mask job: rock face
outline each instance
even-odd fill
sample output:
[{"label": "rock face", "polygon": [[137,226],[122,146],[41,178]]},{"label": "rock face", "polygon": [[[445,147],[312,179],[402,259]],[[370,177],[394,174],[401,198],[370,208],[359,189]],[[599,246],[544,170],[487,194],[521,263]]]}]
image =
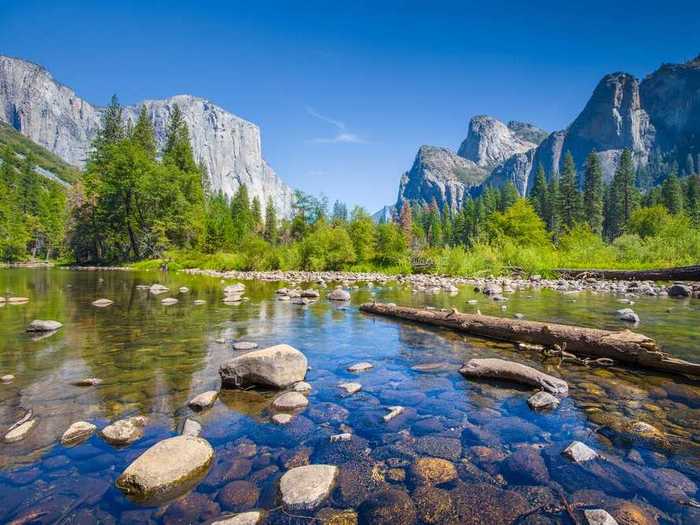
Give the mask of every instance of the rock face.
[{"label": "rock face", "polygon": [[[499,187],[512,181],[522,196],[529,193],[533,187],[538,166],[542,164],[548,179],[561,170],[565,153],[571,151],[581,180],[586,156],[594,149],[600,160],[605,180],[611,181],[623,150],[631,150],[636,166],[647,166],[654,152],[665,157],[667,162],[677,161],[683,169],[689,153],[698,164],[697,152],[700,148],[700,56],[688,63],[664,65],[641,81],[630,74],[619,72],[606,75],[599,82],[582,111],[567,128],[548,135],[534,126],[517,122],[502,123],[492,117],[478,116],[471,120],[467,137],[459,149],[458,156],[443,148],[422,147],[412,169],[402,177],[396,210],[406,200],[429,204],[434,197],[440,207],[446,203],[452,207],[464,199],[463,185],[471,195],[478,195],[488,186]],[[454,174],[462,168],[476,174],[475,167],[483,170],[478,177],[472,176],[470,183],[460,185]],[[470,163],[461,165],[460,158]]]},{"label": "rock face", "polygon": [[475,163],[482,168],[492,169],[514,155],[526,152],[536,147],[538,143],[531,142],[523,138],[524,132],[526,130],[536,133],[537,128],[531,125],[522,123],[512,123],[516,128],[516,132],[500,121],[490,116],[482,115],[474,117],[470,120],[467,137],[462,143],[458,151],[458,155]]},{"label": "rock face", "polygon": [[[270,197],[282,216],[290,216],[293,192],[274,172],[262,158],[260,131],[256,125],[232,114],[204,99],[188,95],[179,95],[165,100],[147,100],[139,104],[125,108],[125,119],[135,122],[141,105],[145,106],[154,122],[158,147],[162,148],[165,142],[167,123],[175,105],[179,107],[188,126],[195,159],[203,162],[207,168],[211,189],[232,196],[241,184],[246,184],[251,198],[257,196],[264,205]],[[99,131],[103,109],[84,101],[69,88],[60,84],[42,67],[20,59],[0,55],[0,120],[7,122],[21,133],[74,166],[82,167],[87,159],[91,142]]]},{"label": "rock face", "polygon": [[150,448],[129,465],[116,482],[117,487],[127,494],[141,501],[157,501],[169,497],[184,487],[190,487],[206,473],[214,456],[214,451],[207,441],[202,438],[184,435],[162,440]]},{"label": "rock face", "polygon": [[273,387],[279,389],[285,388],[304,379],[308,366],[306,356],[289,345],[281,344],[269,348],[253,351],[235,358],[223,364],[219,371],[222,381],[222,386],[230,388],[243,388],[256,385]]},{"label": "rock face", "polygon": [[411,169],[402,176],[397,200],[396,209],[400,209],[404,201],[418,202],[423,205],[430,205],[434,200],[441,209],[446,205],[454,211],[461,208],[469,190],[481,184],[488,175],[488,170],[446,149],[432,146],[421,146]]}]

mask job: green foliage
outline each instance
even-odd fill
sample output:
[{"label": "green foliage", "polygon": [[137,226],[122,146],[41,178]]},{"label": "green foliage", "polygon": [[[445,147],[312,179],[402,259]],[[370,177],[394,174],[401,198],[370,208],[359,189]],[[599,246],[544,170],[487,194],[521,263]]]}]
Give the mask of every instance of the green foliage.
[{"label": "green foliage", "polygon": [[584,177],[584,184],[582,208],[583,208],[583,218],[594,233],[601,235],[603,230],[604,214],[603,204],[604,196],[603,174],[599,159],[595,152],[591,152],[587,158]]},{"label": "green foliage", "polygon": [[346,230],[341,227],[333,227],[322,223],[300,243],[301,269],[313,271],[325,270],[340,270],[346,268],[356,261],[356,257],[352,239]]},{"label": "green foliage", "polygon": [[551,242],[543,221],[536,213],[533,207],[526,199],[519,198],[516,203],[504,212],[498,212],[492,215],[487,224],[486,235],[492,242],[499,243],[505,241],[511,241],[520,246],[545,246]]},{"label": "green foliage", "polygon": [[667,226],[671,219],[669,212],[662,206],[657,205],[647,208],[642,208],[633,212],[628,225],[628,232],[637,235],[642,238],[651,237],[657,235]]},{"label": "green foliage", "polygon": [[566,152],[564,159],[564,166],[560,181],[561,223],[565,231],[572,228],[581,220],[581,195],[578,189],[577,175],[573,157],[570,152]]}]

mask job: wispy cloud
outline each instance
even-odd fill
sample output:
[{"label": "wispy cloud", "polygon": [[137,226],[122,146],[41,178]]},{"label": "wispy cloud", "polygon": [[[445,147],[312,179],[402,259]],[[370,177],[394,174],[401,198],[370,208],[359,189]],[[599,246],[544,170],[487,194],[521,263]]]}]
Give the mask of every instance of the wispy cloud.
[{"label": "wispy cloud", "polygon": [[328,124],[336,128],[336,134],[331,137],[326,137],[314,138],[307,141],[308,142],[320,144],[323,143],[328,144],[335,143],[366,144],[368,141],[357,134],[349,131],[346,125],[343,121],[329,117],[319,113],[311,107],[307,106],[306,111],[309,115]]}]

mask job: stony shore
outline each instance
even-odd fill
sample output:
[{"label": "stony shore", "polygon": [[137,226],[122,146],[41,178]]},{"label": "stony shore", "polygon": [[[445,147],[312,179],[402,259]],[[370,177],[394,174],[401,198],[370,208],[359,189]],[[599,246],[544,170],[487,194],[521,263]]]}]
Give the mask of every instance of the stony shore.
[{"label": "stony shore", "polygon": [[341,283],[348,286],[361,282],[384,284],[392,282],[407,286],[418,292],[457,292],[459,286],[471,286],[495,298],[501,294],[523,289],[550,289],[565,293],[575,293],[585,291],[635,296],[655,296],[700,297],[700,283],[685,283],[667,284],[650,281],[617,281],[592,278],[582,279],[547,279],[534,275],[528,278],[512,277],[456,277],[421,274],[399,275],[389,275],[381,273],[282,271],[223,271],[195,269],[185,269],[184,273],[225,279],[240,280],[279,281],[295,283]]}]

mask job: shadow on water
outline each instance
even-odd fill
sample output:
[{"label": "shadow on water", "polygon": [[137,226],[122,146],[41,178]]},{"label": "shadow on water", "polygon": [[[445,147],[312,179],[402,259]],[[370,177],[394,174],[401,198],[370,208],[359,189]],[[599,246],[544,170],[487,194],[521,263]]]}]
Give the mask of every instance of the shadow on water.
[{"label": "shadow on water", "polygon": [[[334,305],[323,298],[305,307],[276,299],[277,283],[247,282],[244,300],[231,306],[222,303],[224,283],[217,279],[155,272],[83,272],[55,270],[0,270],[0,295],[29,297],[28,304],[0,306],[0,375],[13,374],[14,380],[0,386],[0,428],[4,431],[31,408],[38,423],[25,440],[0,446],[0,523],[22,518],[26,523],[197,523],[228,513],[258,508],[269,509],[268,523],[310,523],[309,519],[293,517],[279,509],[278,478],[291,467],[322,462],[341,466],[335,490],[321,507],[308,515],[333,523],[351,523],[340,508],[358,512],[360,523],[506,523],[529,524],[584,523],[582,509],[605,508],[622,523],[699,523],[700,512],[693,506],[700,480],[700,388],[696,382],[637,370],[586,367],[455,333],[360,314],[356,306],[369,300],[474,311],[614,329],[627,327],[615,317],[621,297],[524,290],[511,294],[505,308],[465,287],[456,294],[416,294],[393,283],[381,288],[359,284],[349,305]],[[230,344],[241,339],[264,346],[285,342],[304,352],[309,360],[310,405],[284,427],[271,422],[273,392],[225,391],[210,410],[194,414],[186,405],[193,395],[219,387],[218,365],[237,354]],[[127,499],[113,485],[126,466],[151,445],[178,432],[188,417],[201,423],[204,436],[216,450],[215,461],[205,479],[182,498],[157,506],[143,506]],[[570,393],[555,411],[535,412],[526,403],[533,391],[506,383],[467,381],[457,371],[466,358],[490,356],[516,360],[568,380]],[[699,301],[638,297],[633,307],[643,320],[637,329],[658,340],[666,352],[700,361]],[[70,424],[83,419],[99,426],[133,414],[150,418],[143,438],[128,447],[112,448],[98,434],[71,449],[60,445],[60,437]],[[574,439],[586,443],[607,458],[577,465],[560,454]],[[33,319],[56,319],[65,325],[54,334],[34,339],[23,331]],[[337,387],[341,382],[360,382],[363,390],[350,396]],[[375,367],[363,373],[349,373],[346,367],[365,360]],[[156,297],[142,286],[162,282],[170,291]],[[76,387],[71,382],[92,376],[103,380],[98,386]],[[659,433],[640,435],[633,424],[650,423]],[[102,297],[115,301],[109,308],[96,308],[90,303]],[[405,407],[397,417],[385,422],[389,406]],[[352,440],[332,443],[328,436],[348,432]],[[162,298],[177,297],[177,305],[163,306]]]}]

